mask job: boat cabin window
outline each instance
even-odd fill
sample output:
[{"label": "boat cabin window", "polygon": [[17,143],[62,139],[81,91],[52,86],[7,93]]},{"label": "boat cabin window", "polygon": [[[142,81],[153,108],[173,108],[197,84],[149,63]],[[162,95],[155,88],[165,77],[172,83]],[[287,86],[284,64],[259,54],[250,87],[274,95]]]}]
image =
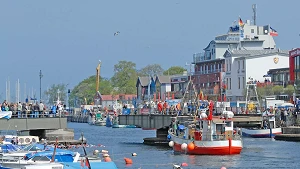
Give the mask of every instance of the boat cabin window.
[{"label": "boat cabin window", "polygon": [[36,156],[32,158],[32,161],[50,161],[50,159],[48,157],[44,156]]},{"label": "boat cabin window", "polygon": [[224,131],[223,126],[225,124],[216,124],[216,132],[219,134],[223,133],[221,132]]},{"label": "boat cabin window", "polygon": [[226,127],[232,127],[231,124],[231,122],[224,122],[226,123]]}]

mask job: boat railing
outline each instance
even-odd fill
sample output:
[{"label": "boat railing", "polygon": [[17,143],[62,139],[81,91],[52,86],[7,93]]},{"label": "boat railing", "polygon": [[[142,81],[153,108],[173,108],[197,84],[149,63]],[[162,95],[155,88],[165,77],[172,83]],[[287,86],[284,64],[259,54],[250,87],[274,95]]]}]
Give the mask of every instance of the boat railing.
[{"label": "boat railing", "polygon": [[238,134],[214,134],[216,135],[211,135],[213,136],[213,140],[215,141],[226,140],[230,139],[233,140],[240,140],[241,138],[242,137]]}]

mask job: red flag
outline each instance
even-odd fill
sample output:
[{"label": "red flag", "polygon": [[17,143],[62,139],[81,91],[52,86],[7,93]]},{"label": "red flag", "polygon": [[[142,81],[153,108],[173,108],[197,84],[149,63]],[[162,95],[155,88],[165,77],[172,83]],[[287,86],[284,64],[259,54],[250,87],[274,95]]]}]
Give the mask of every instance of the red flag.
[{"label": "red flag", "polygon": [[224,93],[223,101],[226,101],[226,95]]},{"label": "red flag", "polygon": [[85,166],[90,167],[89,162],[88,160],[85,160]]},{"label": "red flag", "polygon": [[172,93],[172,99],[176,98],[174,97],[174,93]]},{"label": "red flag", "polygon": [[154,103],[156,100],[156,93],[152,94],[154,95]]}]

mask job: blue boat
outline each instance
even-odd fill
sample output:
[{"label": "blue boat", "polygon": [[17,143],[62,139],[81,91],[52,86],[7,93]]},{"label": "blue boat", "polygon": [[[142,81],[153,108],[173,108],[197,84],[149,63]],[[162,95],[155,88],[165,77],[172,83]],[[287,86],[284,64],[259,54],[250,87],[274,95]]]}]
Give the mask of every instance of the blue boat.
[{"label": "blue boat", "polygon": [[[87,167],[83,165],[86,165],[81,163],[81,162],[72,163],[74,162],[67,162],[59,163],[55,162],[53,163],[46,164],[28,165],[21,168],[24,169],[51,169],[55,168],[62,169],[80,169],[87,168]],[[104,169],[118,169],[115,163],[113,162],[90,162],[90,167],[93,169],[103,168]],[[1,167],[0,165],[0,169],[15,169],[17,168],[13,168]]]}]

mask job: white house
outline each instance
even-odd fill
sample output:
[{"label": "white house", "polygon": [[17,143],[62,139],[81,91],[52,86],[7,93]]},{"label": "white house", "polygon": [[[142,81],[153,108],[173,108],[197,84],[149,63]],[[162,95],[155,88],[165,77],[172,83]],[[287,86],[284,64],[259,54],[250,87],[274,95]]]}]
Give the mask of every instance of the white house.
[{"label": "white house", "polygon": [[289,56],[288,51],[285,51],[278,49],[250,50],[232,50],[228,49],[224,54],[225,62],[225,81],[227,86],[226,93],[227,99],[230,101],[237,101],[245,99],[244,95],[244,91],[249,78],[253,78],[254,81],[261,82],[265,81],[264,75],[266,75],[269,69],[273,69],[287,67],[289,66]]}]

